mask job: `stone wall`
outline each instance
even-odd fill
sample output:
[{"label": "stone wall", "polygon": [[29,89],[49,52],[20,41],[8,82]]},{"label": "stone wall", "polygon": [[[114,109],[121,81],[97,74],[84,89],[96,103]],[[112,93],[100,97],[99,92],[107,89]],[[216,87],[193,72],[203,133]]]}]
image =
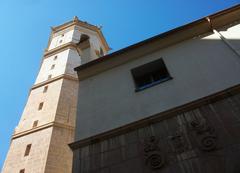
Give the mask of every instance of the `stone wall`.
[{"label": "stone wall", "polygon": [[74,129],[69,128],[69,129],[61,127],[54,127],[52,133],[52,137],[50,145],[48,152],[48,156],[45,167],[44,173],[69,173],[71,172],[72,162],[72,152],[68,146],[67,144],[71,142],[72,142],[74,134]]},{"label": "stone wall", "polygon": [[99,172],[104,173],[126,173],[130,172],[145,173],[151,172],[172,173],[176,172],[181,173],[234,173],[240,171],[240,164],[239,166],[240,155],[240,94],[228,95],[228,96],[217,101],[210,100],[199,106],[187,111],[177,111],[171,116],[161,120],[148,124],[143,127],[132,127],[127,131],[120,133],[116,129],[116,134],[105,138],[92,139],[87,145],[83,144],[78,148],[74,148],[74,156],[73,173]]},{"label": "stone wall", "polygon": [[[53,128],[50,127],[24,136],[12,140],[10,146],[2,171],[2,173],[19,173],[20,169],[25,169],[26,172],[35,173],[43,173],[45,169],[45,166],[48,154],[48,151],[50,144],[52,133]],[[24,157],[24,153],[28,144],[32,144],[31,149],[29,156]]]}]

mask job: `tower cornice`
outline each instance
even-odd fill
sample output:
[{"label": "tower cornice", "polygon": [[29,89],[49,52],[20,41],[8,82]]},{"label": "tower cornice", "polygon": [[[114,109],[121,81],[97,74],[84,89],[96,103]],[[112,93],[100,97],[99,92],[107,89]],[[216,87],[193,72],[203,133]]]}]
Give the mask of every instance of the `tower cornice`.
[{"label": "tower cornice", "polygon": [[52,35],[65,29],[70,28],[76,26],[78,26],[86,28],[95,32],[98,33],[99,36],[104,46],[107,51],[111,49],[110,48],[103,34],[102,35],[101,27],[100,27],[90,24],[87,22],[79,20],[77,17],[73,17],[75,18],[71,21],[65,23],[61,25],[55,27],[51,27],[52,31]]},{"label": "tower cornice", "polygon": [[12,139],[14,139],[30,134],[44,129],[52,127],[59,127],[71,130],[74,130],[75,127],[70,125],[56,122],[52,121],[54,122],[52,122],[45,124],[42,125],[35,128],[34,128],[20,132],[15,134],[15,132],[12,136]]},{"label": "tower cornice", "polygon": [[78,78],[70,75],[64,74],[62,75],[58,75],[60,76],[55,77],[43,82],[33,85],[31,89],[29,90],[32,90],[43,86],[50,83],[61,79],[65,79],[74,81],[78,81]]},{"label": "tower cornice", "polygon": [[47,58],[57,53],[61,52],[65,50],[69,49],[73,48],[71,49],[76,49],[77,47],[76,43],[70,42],[65,44],[64,44],[55,48],[50,50],[46,50],[44,54],[44,58]]}]

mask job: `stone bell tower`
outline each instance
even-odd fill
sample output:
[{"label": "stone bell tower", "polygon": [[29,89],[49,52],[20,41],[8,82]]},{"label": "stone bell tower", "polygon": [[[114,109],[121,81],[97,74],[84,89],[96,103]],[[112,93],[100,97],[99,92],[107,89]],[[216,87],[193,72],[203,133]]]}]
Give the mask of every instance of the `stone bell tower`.
[{"label": "stone bell tower", "polygon": [[13,134],[10,147],[1,173],[70,173],[72,168],[72,152],[68,146],[73,140],[74,134],[76,114],[78,87],[78,80],[74,68],[106,54],[109,49],[106,41],[103,36],[101,31],[98,27],[79,20],[76,16],[73,20],[62,25],[52,28],[52,32],[49,41],[48,46],[43,56],[40,69],[36,81],[30,90],[29,96],[20,121]]}]

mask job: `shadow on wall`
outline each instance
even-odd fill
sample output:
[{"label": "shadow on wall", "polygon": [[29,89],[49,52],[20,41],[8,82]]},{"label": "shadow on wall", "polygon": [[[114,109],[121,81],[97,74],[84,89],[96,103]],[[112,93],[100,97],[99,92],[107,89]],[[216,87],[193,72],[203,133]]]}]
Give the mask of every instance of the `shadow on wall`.
[{"label": "shadow on wall", "polygon": [[[135,172],[144,173],[155,172],[168,173],[172,172],[187,173],[235,173],[240,171],[239,161],[240,157],[240,80],[240,39],[219,40],[210,35],[203,39],[194,39],[174,45],[147,56],[127,63],[95,75],[90,82],[91,86],[85,85],[83,79],[79,89],[80,93],[79,98],[84,98],[78,108],[77,133],[88,134],[89,138],[82,138],[82,144],[73,149],[74,157],[73,172],[112,172],[116,173]],[[160,58],[164,60],[175,85],[167,81],[163,83],[144,90],[141,94],[135,93],[133,79],[125,73],[136,67]],[[225,89],[224,94],[216,100],[215,96],[208,99],[203,103],[199,104],[198,99],[217,94]],[[193,101],[196,106],[187,111],[185,105]],[[185,85],[191,85],[191,91],[186,89]],[[171,112],[171,116],[167,114],[161,114],[166,111]],[[182,108],[174,112],[177,106]],[[173,65],[169,62],[178,62]],[[177,82],[180,77],[182,82]],[[235,86],[234,91],[231,89]]]}]

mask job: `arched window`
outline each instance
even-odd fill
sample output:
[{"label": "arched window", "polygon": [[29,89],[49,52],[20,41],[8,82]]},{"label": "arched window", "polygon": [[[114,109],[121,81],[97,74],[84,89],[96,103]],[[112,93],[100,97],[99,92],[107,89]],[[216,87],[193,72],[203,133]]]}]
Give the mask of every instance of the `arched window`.
[{"label": "arched window", "polygon": [[79,48],[80,48],[82,53],[81,54],[81,61],[82,63],[86,63],[90,60],[91,56],[91,50],[90,45],[89,36],[88,36],[84,34],[82,34],[80,38],[79,43],[77,44]]},{"label": "arched window", "polygon": [[79,43],[80,44],[84,42],[89,40],[89,36],[84,34],[82,34],[80,38]]}]

